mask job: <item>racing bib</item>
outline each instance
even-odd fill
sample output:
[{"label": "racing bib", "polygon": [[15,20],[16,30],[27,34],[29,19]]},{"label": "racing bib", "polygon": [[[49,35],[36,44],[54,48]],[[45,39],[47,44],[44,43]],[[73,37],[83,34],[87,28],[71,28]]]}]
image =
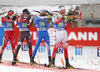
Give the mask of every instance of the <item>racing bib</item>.
[{"label": "racing bib", "polygon": [[39,23],[39,27],[45,27],[45,25],[44,21],[40,21]]}]

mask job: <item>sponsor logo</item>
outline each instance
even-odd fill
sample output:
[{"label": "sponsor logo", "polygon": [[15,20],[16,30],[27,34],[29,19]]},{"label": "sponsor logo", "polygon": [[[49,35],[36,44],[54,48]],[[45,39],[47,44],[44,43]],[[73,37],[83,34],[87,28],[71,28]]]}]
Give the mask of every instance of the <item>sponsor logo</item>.
[{"label": "sponsor logo", "polygon": [[97,41],[98,39],[98,33],[96,32],[82,32],[84,33],[80,32],[77,32],[77,36],[75,32],[70,32],[68,39],[70,40],[74,39],[72,40],[78,41],[76,40],[81,41],[81,40],[88,41],[86,40],[91,41],[92,40]]}]

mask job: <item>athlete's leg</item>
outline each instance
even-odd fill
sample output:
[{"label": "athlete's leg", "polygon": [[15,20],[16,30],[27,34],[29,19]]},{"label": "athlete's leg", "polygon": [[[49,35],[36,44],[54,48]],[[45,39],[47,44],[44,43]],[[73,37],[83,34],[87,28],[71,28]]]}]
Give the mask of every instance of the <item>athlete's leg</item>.
[{"label": "athlete's leg", "polygon": [[41,42],[43,35],[44,34],[40,32],[36,32],[38,33],[36,43],[34,50],[33,50],[31,62],[30,64],[35,64],[34,59],[38,48]]},{"label": "athlete's leg", "polygon": [[65,58],[68,58],[68,53],[67,49],[68,45],[68,39],[67,32],[66,31],[62,31],[63,35],[62,43],[63,43],[64,55]]},{"label": "athlete's leg", "polygon": [[50,44],[50,40],[48,32],[46,32],[44,39],[47,50],[48,54],[49,62],[50,65],[51,63],[51,55]]},{"label": "athlete's leg", "polygon": [[52,55],[52,63],[54,67],[55,65],[55,61],[56,53],[59,47],[59,45],[62,39],[62,33],[61,35],[62,32],[61,31],[57,31],[56,34],[55,44],[54,47]]},{"label": "athlete's leg", "polygon": [[29,49],[29,55],[32,55],[32,43],[31,36],[30,36],[26,38]]},{"label": "athlete's leg", "polygon": [[22,43],[24,39],[20,34],[17,45],[17,48],[15,50],[15,54],[14,54],[16,57],[18,53]]},{"label": "athlete's leg", "polygon": [[48,32],[46,32],[44,39],[47,50],[48,54],[48,56],[51,56],[50,44],[50,40]]},{"label": "athlete's leg", "polygon": [[32,55],[32,43],[31,36],[30,35],[26,38],[29,49],[30,63],[31,63]]},{"label": "athlete's leg", "polygon": [[16,38],[15,40],[15,35],[14,30],[11,34],[13,35],[10,37],[10,39],[12,50],[13,55],[14,55],[15,49],[15,44]]},{"label": "athlete's leg", "polygon": [[63,33],[63,41],[62,39],[64,52],[65,62],[65,67],[70,68],[74,68],[74,67],[70,65],[68,57],[68,48],[67,50],[68,46],[68,39],[67,32],[65,30]]},{"label": "athlete's leg", "polygon": [[[16,61],[19,62],[19,61],[14,54],[15,54],[15,42],[16,40],[14,31],[10,32],[11,33],[10,40],[12,49],[13,57],[13,61],[16,57]],[[15,58],[14,59],[14,57],[15,57]]]},{"label": "athlete's leg", "polygon": [[68,50],[67,52],[68,45],[68,41],[65,41],[67,42],[63,44],[64,56],[66,58],[68,58]]},{"label": "athlete's leg", "polygon": [[56,36],[55,44],[54,47],[52,55],[52,58],[55,58],[56,57],[56,53],[59,47],[60,41],[61,43],[61,38],[58,36]]},{"label": "athlete's leg", "polygon": [[24,39],[22,36],[23,35],[20,35],[18,40],[17,47],[13,56],[13,60],[12,65],[16,65],[17,58],[16,58],[20,48],[22,43]]},{"label": "athlete's leg", "polygon": [[32,54],[32,57],[35,57],[37,50],[40,44],[43,37],[43,34],[40,32],[38,32],[36,43],[35,47]]}]

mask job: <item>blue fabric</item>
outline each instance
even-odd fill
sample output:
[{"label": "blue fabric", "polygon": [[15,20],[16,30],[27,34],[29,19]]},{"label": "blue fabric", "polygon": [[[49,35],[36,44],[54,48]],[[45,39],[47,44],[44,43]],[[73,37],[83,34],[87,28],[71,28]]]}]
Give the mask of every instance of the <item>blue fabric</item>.
[{"label": "blue fabric", "polygon": [[[35,57],[37,51],[42,40],[43,38],[45,42],[48,46],[48,55],[51,56],[50,45],[50,40],[49,35],[47,30],[43,30],[41,31],[37,31],[37,39],[35,47],[33,52],[32,57]],[[35,26],[38,28],[44,28],[49,29],[50,24],[46,23],[47,21],[47,19],[45,18],[41,18],[35,15],[34,18]]]},{"label": "blue fabric", "polygon": [[46,44],[47,43],[49,47],[48,52],[49,52],[48,55],[51,56],[50,47],[50,40],[48,32],[46,30],[44,31],[37,31],[37,39],[35,47],[33,52],[32,57],[35,57],[37,51],[40,44],[42,40],[43,38]]},{"label": "blue fabric", "polygon": [[3,22],[2,24],[4,28],[12,28],[12,22]]},{"label": "blue fabric", "polygon": [[23,23],[19,22],[17,22],[17,24],[20,30],[21,29],[27,29],[27,21]]},{"label": "blue fabric", "polygon": [[55,29],[60,29],[64,28],[65,23],[63,19],[60,23],[56,24],[53,22],[53,25]]},{"label": "blue fabric", "polygon": [[39,28],[46,28],[48,30],[50,26],[51,25],[47,23],[47,19],[45,18],[41,18],[35,15],[34,18],[34,22],[36,27]]}]

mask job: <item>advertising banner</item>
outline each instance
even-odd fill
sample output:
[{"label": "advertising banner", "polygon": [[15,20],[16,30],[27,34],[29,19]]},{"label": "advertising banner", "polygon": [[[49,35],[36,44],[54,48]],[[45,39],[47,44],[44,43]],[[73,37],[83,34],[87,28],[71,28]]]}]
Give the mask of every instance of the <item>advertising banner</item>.
[{"label": "advertising banner", "polygon": [[[68,37],[68,39],[69,45],[73,46],[77,45],[88,46],[100,46],[100,30],[99,32],[100,28],[99,27],[97,28],[90,27],[92,28],[88,27],[87,28],[85,27],[79,27],[81,28],[77,27],[79,28],[75,27],[71,27],[67,29]],[[50,46],[54,46],[55,42],[56,32],[54,28],[52,27],[50,27],[48,31],[50,38]],[[36,27],[32,27],[30,30],[30,32],[32,40],[32,45],[35,46],[36,42],[37,35],[37,31]],[[2,27],[0,27],[1,32],[0,37],[0,45],[2,45],[3,36],[4,32]],[[16,45],[17,45],[19,34],[19,30],[17,29],[19,28],[15,29],[16,39]],[[41,43],[44,43],[44,41],[43,39]],[[23,41],[26,42],[26,40]]]}]

